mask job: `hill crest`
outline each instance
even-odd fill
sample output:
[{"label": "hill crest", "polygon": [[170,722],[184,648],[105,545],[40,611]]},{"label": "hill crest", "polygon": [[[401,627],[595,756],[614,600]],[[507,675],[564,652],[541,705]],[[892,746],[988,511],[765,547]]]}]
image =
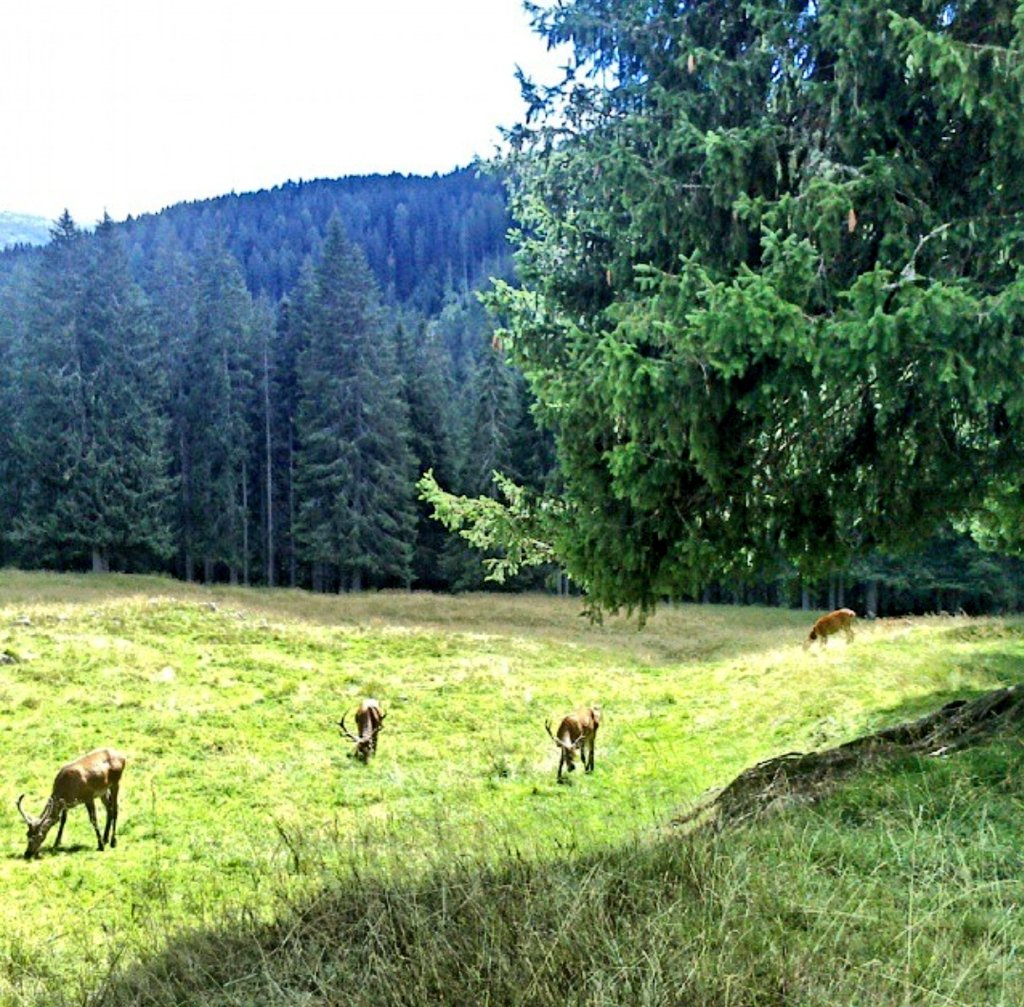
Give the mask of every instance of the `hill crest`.
[{"label": "hill crest", "polygon": [[51,222],[43,217],[11,211],[0,210],[0,250],[19,245],[42,245],[49,241]]}]

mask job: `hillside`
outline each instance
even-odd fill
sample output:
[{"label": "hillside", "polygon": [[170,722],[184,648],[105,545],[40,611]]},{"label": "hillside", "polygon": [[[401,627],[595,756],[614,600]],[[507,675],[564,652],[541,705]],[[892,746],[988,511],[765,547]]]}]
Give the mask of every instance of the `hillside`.
[{"label": "hillside", "polygon": [[51,222],[42,217],[0,210],[0,251],[16,245],[42,245],[48,241]]},{"label": "hillside", "polygon": [[510,249],[506,237],[510,222],[500,181],[464,168],[443,176],[362,176],[288,182],[270,189],[175,205],[157,213],[130,218],[120,226],[137,262],[152,264],[161,248],[169,246],[195,255],[213,238],[221,239],[242,266],[250,292],[278,301],[294,287],[305,259],[318,259],[330,219],[337,216],[350,239],[363,250],[379,285],[390,300],[431,314],[440,310],[447,288],[468,289],[482,284],[489,275],[510,271]]},{"label": "hillside", "polygon": [[[158,268],[158,259],[173,250],[195,258],[212,241],[222,241],[242,267],[250,292],[277,301],[293,289],[305,259],[318,259],[330,219],[340,218],[351,240],[362,248],[382,290],[392,302],[432,314],[440,311],[447,289],[468,290],[485,282],[489,276],[511,272],[511,250],[506,237],[510,223],[500,182],[467,168],[442,176],[359,176],[284,183],[271,189],[183,203],[114,224],[131,249],[135,271],[144,284]],[[0,271],[11,266],[15,250],[1,251],[9,244],[40,245],[49,241],[51,221],[0,212]]]},{"label": "hillside", "polygon": [[[37,815],[58,764],[101,743],[127,751],[116,851],[96,852],[84,811],[71,812],[62,850],[25,863],[21,825],[10,808],[0,955],[0,1002],[22,1005],[97,1004],[562,1004],[568,979],[580,1004],[1012,1004],[1024,993],[1012,963],[1024,940],[1014,906],[1019,900],[1020,737],[1007,735],[938,760],[918,755],[870,767],[817,805],[793,804],[776,816],[707,835],[670,825],[702,795],[756,763],[789,751],[826,748],[1023,678],[1024,624],[1018,619],[921,618],[865,624],[851,643],[803,652],[804,615],[781,610],[685,605],[660,610],[642,633],[626,619],[591,628],[572,599],[395,593],[325,596],[294,591],[190,586],[159,578],[25,574],[0,573],[0,756],[11,768],[8,790]],[[594,772],[558,787],[544,720],[594,700],[604,708]],[[380,698],[389,717],[375,760],[357,765],[333,725],[367,694]]]},{"label": "hillside", "polygon": [[[352,241],[362,249],[380,287],[390,302],[434,315],[441,309],[447,291],[474,289],[492,276],[511,273],[511,248],[507,240],[510,220],[500,179],[466,167],[442,176],[376,175],[285,182],[273,188],[182,203],[113,224],[128,245],[137,278],[148,288],[162,268],[161,259],[176,253],[196,259],[211,242],[222,242],[241,266],[250,292],[277,302],[293,289],[305,260],[319,257],[330,220],[337,216]],[[9,244],[44,245],[50,238],[51,221],[21,215],[0,213],[0,275],[11,269],[27,249],[3,249]]]}]

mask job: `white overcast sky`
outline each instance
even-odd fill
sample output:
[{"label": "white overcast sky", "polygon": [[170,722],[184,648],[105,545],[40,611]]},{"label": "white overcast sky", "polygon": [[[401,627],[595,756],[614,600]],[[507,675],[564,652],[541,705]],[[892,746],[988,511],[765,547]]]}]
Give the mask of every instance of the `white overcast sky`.
[{"label": "white overcast sky", "polygon": [[80,225],[91,226],[106,210],[116,221],[183,201],[272,187],[285,181],[370,173],[443,173],[493,152],[500,139],[497,126],[514,124],[524,111],[514,74],[516,65],[549,81],[559,60],[531,30],[519,0],[0,0],[0,209],[55,218],[66,207]]}]

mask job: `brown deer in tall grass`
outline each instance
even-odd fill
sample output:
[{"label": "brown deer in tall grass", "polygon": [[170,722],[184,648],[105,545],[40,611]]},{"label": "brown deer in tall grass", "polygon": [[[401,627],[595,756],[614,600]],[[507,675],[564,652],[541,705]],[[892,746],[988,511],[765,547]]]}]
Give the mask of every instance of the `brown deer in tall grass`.
[{"label": "brown deer in tall grass", "polygon": [[545,728],[560,751],[560,759],[557,776],[558,783],[562,782],[563,769],[570,773],[575,770],[575,756],[579,754],[586,772],[591,773],[594,768],[594,753],[596,733],[600,724],[601,713],[599,706],[579,709],[563,718],[556,733],[552,732],[550,720],[545,722]]},{"label": "brown deer in tall grass", "polygon": [[828,637],[837,633],[843,632],[848,643],[853,641],[854,636],[852,624],[856,617],[856,613],[852,609],[842,608],[829,613],[819,618],[814,624],[808,636],[803,643],[803,647],[806,651],[815,640],[819,640],[822,647],[826,646]]},{"label": "brown deer in tall grass", "polygon": [[[59,819],[59,828],[53,847],[57,848],[60,844],[67,818],[68,810],[80,804],[85,804],[101,852],[107,841],[112,848],[117,845],[116,833],[119,785],[126,761],[125,756],[110,748],[102,748],[93,751],[63,766],[56,775],[51,794],[39,818],[30,817],[22,808],[23,794],[18,798],[16,805],[27,826],[28,845],[24,856],[28,860],[37,854],[48,832]],[[106,808],[106,820],[102,836],[98,826],[94,801],[98,797]]]},{"label": "brown deer in tall grass", "polygon": [[376,752],[377,736],[383,727],[386,713],[382,711],[377,699],[369,698],[362,701],[356,713],[355,719],[359,736],[354,735],[346,728],[344,715],[340,720],[339,726],[343,734],[357,746],[351,754],[364,763]]}]

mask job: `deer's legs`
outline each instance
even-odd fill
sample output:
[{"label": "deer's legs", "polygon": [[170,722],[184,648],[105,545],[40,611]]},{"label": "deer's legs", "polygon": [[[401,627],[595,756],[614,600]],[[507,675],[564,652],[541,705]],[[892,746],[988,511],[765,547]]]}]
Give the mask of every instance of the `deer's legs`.
[{"label": "deer's legs", "polygon": [[84,802],[97,839],[98,848],[101,852],[104,848],[104,841],[99,829],[96,812],[94,799],[88,799]]},{"label": "deer's legs", "polygon": [[109,840],[109,844],[112,848],[117,846],[116,833],[116,827],[118,811],[117,802],[117,792],[113,790],[101,796],[106,810],[106,819],[103,837],[104,844]]},{"label": "deer's legs", "polygon": [[67,818],[68,813],[66,808],[63,808],[60,814],[58,832],[53,845],[53,849],[59,847],[62,837]]}]

